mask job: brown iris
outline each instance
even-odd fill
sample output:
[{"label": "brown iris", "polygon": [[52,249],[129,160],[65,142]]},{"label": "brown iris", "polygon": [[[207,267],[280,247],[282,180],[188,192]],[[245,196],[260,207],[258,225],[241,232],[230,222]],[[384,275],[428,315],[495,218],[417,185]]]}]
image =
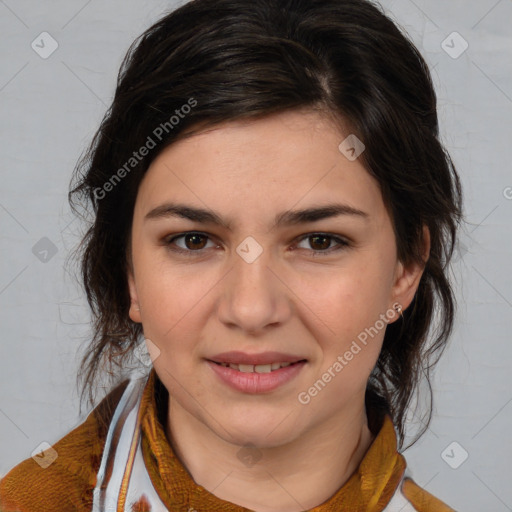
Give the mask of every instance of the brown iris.
[{"label": "brown iris", "polygon": [[[190,234],[184,235],[185,245],[186,245],[188,249],[203,249],[206,244],[207,237],[204,235],[196,233],[194,233]],[[201,239],[205,240],[203,244],[199,243],[200,244],[196,245],[199,241]],[[191,242],[191,244],[188,243]]]},{"label": "brown iris", "polygon": [[[328,249],[330,245],[330,237],[325,235],[315,235],[308,238],[313,241],[312,243],[311,241],[311,245],[315,251],[316,250]],[[321,247],[315,247],[317,244],[318,239],[319,240],[323,240],[327,242],[325,244],[321,244]]]}]

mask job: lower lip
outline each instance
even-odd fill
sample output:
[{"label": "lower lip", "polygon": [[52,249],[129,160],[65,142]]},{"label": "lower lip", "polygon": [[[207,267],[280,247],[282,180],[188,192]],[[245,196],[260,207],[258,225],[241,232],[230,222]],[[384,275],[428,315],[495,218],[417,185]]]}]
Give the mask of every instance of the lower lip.
[{"label": "lower lip", "polygon": [[301,361],[268,373],[255,373],[257,372],[246,373],[227,367],[217,364],[211,361],[207,361],[209,365],[219,378],[225,383],[234,389],[242,392],[255,394],[269,392],[288,382],[292,379],[299,373],[306,363],[306,361]]}]

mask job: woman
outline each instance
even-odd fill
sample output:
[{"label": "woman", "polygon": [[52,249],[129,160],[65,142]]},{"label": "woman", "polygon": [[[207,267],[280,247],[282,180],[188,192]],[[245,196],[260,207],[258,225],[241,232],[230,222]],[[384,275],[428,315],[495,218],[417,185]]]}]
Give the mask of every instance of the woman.
[{"label": "woman", "polygon": [[[95,218],[83,242],[82,271],[86,293],[94,315],[94,337],[83,365],[84,388],[93,402],[94,384],[105,369],[119,381],[83,423],[49,449],[15,467],[0,483],[0,503],[5,511],[239,511],[278,512],[315,511],[452,511],[410,479],[401,450],[405,433],[405,417],[420,380],[441,354],[452,330],[455,300],[446,274],[461,217],[461,193],[458,175],[439,139],[435,94],[428,69],[416,48],[377,7],[366,0],[193,0],[161,19],[132,45],[121,67],[115,97],[85,157],[78,165],[70,204],[90,206]],[[122,370],[133,355],[141,356],[141,345],[149,352],[149,372],[120,382]]]}]

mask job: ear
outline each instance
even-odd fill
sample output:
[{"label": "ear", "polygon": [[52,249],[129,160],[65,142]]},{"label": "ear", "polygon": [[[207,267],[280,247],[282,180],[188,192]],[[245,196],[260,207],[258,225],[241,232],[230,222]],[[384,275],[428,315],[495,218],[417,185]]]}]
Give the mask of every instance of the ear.
[{"label": "ear", "polygon": [[131,320],[137,323],[142,323],[141,317],[140,308],[138,297],[133,270],[130,265],[128,272],[128,281],[130,297],[131,304],[130,305],[129,315]]},{"label": "ear", "polygon": [[[430,233],[426,225],[423,225],[423,232],[422,253],[423,263],[413,262],[406,266],[400,260],[397,264],[395,272],[395,278],[392,291],[393,305],[398,303],[401,307],[401,311],[407,309],[411,303],[415,295],[427,261],[430,253]],[[395,319],[399,318],[398,312]]]}]

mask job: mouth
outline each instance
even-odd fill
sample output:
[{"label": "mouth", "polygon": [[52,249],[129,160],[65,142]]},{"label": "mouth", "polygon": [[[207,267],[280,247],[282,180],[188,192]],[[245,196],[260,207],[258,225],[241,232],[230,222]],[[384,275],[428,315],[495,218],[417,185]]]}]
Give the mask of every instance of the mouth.
[{"label": "mouth", "polygon": [[277,371],[284,368],[306,362],[306,359],[302,359],[294,362],[275,362],[267,364],[255,364],[257,365],[249,364],[233,363],[221,362],[210,360],[209,361],[217,365],[232,369],[244,373],[269,373]]},{"label": "mouth", "polygon": [[207,363],[213,371],[213,373],[220,382],[239,392],[254,394],[269,393],[274,391],[295,379],[303,370],[307,363],[307,359],[301,359],[293,361],[279,361],[256,364],[241,363],[222,361],[215,361],[207,358]]}]

